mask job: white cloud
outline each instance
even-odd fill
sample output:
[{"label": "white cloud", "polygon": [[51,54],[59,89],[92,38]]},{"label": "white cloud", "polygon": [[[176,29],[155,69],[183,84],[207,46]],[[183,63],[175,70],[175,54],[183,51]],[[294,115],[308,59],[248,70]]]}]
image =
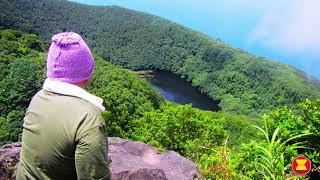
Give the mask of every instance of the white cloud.
[{"label": "white cloud", "polygon": [[257,26],[251,34],[249,40],[250,44],[259,43],[269,48],[293,55],[298,56],[305,56],[320,57],[320,0],[286,0],[284,1],[278,1],[266,8],[262,15],[261,21],[257,25]]}]

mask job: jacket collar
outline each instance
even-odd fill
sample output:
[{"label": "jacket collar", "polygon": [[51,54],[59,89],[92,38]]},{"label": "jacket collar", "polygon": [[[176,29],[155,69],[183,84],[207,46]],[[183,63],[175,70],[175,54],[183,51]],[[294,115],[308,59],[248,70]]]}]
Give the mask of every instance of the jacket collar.
[{"label": "jacket collar", "polygon": [[89,102],[95,106],[102,112],[106,109],[105,108],[102,104],[103,103],[103,99],[100,98],[89,93],[83,89],[75,85],[63,82],[58,81],[54,81],[47,78],[44,83],[43,85],[43,89],[50,92],[66,95],[70,96],[74,96],[85,100]]}]

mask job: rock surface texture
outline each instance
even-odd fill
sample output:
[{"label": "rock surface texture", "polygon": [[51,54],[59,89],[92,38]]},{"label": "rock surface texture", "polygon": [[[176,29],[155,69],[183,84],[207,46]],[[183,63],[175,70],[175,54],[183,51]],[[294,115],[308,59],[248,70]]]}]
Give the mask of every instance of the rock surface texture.
[{"label": "rock surface texture", "polygon": [[[173,151],[166,151],[160,154],[158,154],[155,148],[140,142],[132,141],[114,137],[108,137],[109,154],[108,155],[111,160],[110,168],[112,173],[112,179],[117,180],[130,179],[135,179],[139,180],[146,179],[158,180],[173,179],[171,180],[180,179],[198,179],[200,176],[195,164],[191,161],[185,158]],[[20,143],[6,144],[0,150],[0,179],[14,179],[13,173],[19,160],[19,156],[21,145]]]}]

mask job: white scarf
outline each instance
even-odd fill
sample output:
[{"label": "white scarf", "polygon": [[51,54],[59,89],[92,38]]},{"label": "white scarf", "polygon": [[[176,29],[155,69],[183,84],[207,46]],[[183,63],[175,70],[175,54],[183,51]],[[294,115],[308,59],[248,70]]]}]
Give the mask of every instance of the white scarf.
[{"label": "white scarf", "polygon": [[95,106],[102,112],[106,109],[105,108],[102,104],[103,103],[103,99],[100,98],[89,93],[83,89],[75,85],[63,82],[55,81],[51,80],[47,78],[44,83],[43,85],[43,89],[50,92],[72,96],[78,97],[87,101],[91,103]]}]

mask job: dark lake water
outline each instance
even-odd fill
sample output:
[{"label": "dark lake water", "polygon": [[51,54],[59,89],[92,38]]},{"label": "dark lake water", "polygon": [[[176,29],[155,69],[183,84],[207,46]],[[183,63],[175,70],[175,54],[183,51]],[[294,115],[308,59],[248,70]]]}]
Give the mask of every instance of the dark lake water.
[{"label": "dark lake water", "polygon": [[173,73],[160,71],[155,71],[157,72],[153,72],[154,77],[150,78],[149,81],[160,93],[162,95],[168,100],[173,101],[179,104],[188,104],[192,103],[193,107],[198,108],[203,110],[218,111],[219,109],[217,102],[213,101],[209,97],[205,95],[200,93],[200,91],[196,88],[191,86],[191,84]]}]

